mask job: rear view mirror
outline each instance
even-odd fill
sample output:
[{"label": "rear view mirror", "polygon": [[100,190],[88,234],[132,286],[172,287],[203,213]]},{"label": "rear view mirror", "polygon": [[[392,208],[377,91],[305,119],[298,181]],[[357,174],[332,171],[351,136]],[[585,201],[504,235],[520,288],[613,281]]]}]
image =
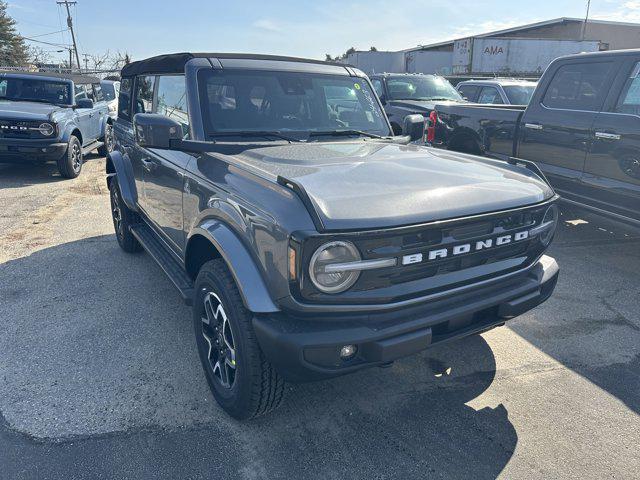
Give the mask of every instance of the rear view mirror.
[{"label": "rear view mirror", "polygon": [[404,118],[403,129],[403,134],[410,137],[411,141],[415,141],[423,139],[425,130],[425,119],[422,115],[418,114],[411,114],[413,115],[408,115]]},{"label": "rear view mirror", "polygon": [[138,113],[133,118],[135,141],[141,147],[147,148],[170,149],[170,144],[171,140],[182,139],[183,133],[181,124],[163,115],[156,114]]}]

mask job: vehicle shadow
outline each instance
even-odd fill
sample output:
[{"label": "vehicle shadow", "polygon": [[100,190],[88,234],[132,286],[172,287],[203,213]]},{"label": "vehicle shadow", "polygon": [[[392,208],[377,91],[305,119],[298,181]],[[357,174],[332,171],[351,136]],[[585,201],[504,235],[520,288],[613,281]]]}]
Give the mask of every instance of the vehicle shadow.
[{"label": "vehicle shadow", "polygon": [[[496,373],[495,355],[480,335],[433,348],[383,369],[377,368],[324,382],[289,386],[283,407],[269,415],[247,423],[234,422],[218,408],[209,392],[196,352],[190,309],[181,304],[178,293],[147,254],[123,254],[112,234],[50,247],[0,265],[0,302],[3,312],[0,327],[0,372],[5,390],[0,399],[0,410],[9,428],[33,438],[60,440],[67,450],[91,440],[114,432],[146,438],[128,447],[134,459],[157,447],[153,439],[162,434],[162,448],[171,448],[172,434],[185,444],[195,441],[192,462],[211,462],[202,451],[204,438],[225,438],[225,445],[234,445],[235,456],[224,461],[259,477],[318,478],[419,478],[432,477],[494,479],[511,459],[519,438],[504,406],[478,400],[479,409],[468,405],[490,386]],[[191,428],[197,432],[192,439],[187,433]]]},{"label": "vehicle shadow", "polygon": [[[0,163],[0,188],[19,188],[27,186],[68,181],[59,174],[57,167],[54,162],[40,164],[18,163]],[[96,154],[89,154],[84,158],[85,163],[104,158]]]}]

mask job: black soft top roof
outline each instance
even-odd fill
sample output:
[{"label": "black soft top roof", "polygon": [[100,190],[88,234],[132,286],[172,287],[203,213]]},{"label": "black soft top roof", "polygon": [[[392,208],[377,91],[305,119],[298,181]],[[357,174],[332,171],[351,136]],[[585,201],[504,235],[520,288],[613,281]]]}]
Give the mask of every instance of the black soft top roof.
[{"label": "black soft top roof", "polygon": [[0,70],[0,76],[8,75],[17,76],[35,76],[48,78],[63,79],[70,80],[77,84],[99,83],[100,79],[97,77],[87,75],[52,72],[29,72],[4,70]]},{"label": "black soft top roof", "polygon": [[292,57],[268,55],[252,54],[230,53],[192,53],[184,52],[182,53],[177,53],[161,55],[138,61],[125,65],[121,72],[121,77],[128,77],[141,74],[182,73],[187,62],[194,58],[240,59],[295,62],[303,63],[345,67],[350,66],[345,64],[321,61],[317,60]]}]

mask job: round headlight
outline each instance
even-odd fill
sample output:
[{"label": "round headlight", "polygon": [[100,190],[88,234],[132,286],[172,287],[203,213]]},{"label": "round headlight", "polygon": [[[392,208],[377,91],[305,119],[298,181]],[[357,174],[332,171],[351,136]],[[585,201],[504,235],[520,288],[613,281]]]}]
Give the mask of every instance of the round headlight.
[{"label": "round headlight", "polygon": [[49,123],[41,123],[38,129],[40,133],[44,136],[52,136],[55,130],[53,125]]},{"label": "round headlight", "polygon": [[357,280],[359,276],[359,271],[350,271],[346,270],[336,271],[327,271],[327,267],[333,265],[359,261],[361,258],[357,249],[352,243],[344,241],[334,241],[323,245],[316,250],[311,259],[309,267],[310,278],[315,287],[325,293],[339,293],[344,291],[351,287]]},{"label": "round headlight", "polygon": [[553,238],[557,227],[559,216],[559,212],[556,204],[549,206],[545,214],[541,225],[550,224],[550,226],[540,233],[540,241],[544,246],[548,246]]}]

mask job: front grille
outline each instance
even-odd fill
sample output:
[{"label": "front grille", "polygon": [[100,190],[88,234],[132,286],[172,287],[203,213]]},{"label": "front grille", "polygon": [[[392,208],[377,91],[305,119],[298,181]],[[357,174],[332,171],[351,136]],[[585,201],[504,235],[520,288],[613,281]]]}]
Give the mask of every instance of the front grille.
[{"label": "front grille", "polygon": [[[394,292],[394,297],[420,295],[453,288],[461,284],[482,280],[524,268],[536,261],[545,249],[536,237],[522,239],[499,245],[496,239],[527,231],[541,223],[548,205],[544,205],[471,218],[372,232],[361,232],[355,235],[346,233],[342,238],[352,241],[358,248],[364,260],[394,257],[399,261],[396,266],[373,270],[363,271],[355,285],[341,297],[321,295],[311,287],[310,282],[303,282],[302,296],[315,301],[350,301],[367,292],[391,287]],[[314,239],[309,246],[305,245],[304,252],[314,251],[325,239]],[[477,242],[493,239],[493,246],[475,250]],[[422,259],[413,263],[403,264],[403,258],[422,254]],[[472,245],[469,252],[453,255],[454,247],[460,248]],[[448,254],[444,257],[429,258],[429,253],[444,250]],[[306,257],[304,265],[309,265]]]},{"label": "front grille", "polygon": [[32,121],[24,121],[4,119],[0,119],[0,138],[34,139],[48,138],[39,133],[39,126],[44,122],[38,121],[36,122]]}]

